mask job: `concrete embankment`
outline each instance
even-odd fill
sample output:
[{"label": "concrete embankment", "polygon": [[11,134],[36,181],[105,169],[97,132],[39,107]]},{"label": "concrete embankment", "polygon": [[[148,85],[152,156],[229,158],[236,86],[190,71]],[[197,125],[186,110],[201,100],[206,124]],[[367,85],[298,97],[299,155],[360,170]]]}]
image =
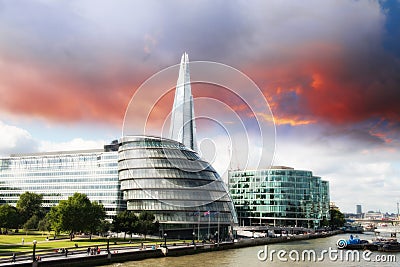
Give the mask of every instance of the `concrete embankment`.
[{"label": "concrete embankment", "polygon": [[11,264],[14,266],[83,266],[96,266],[108,264],[115,262],[120,262],[140,260],[150,258],[155,258],[169,256],[178,256],[201,253],[229,249],[233,249],[253,246],[257,246],[269,244],[295,241],[326,237],[340,233],[340,230],[322,234],[314,234],[290,236],[286,236],[271,238],[242,239],[235,242],[223,242],[219,244],[204,243],[197,243],[196,245],[184,244],[174,245],[169,245],[168,248],[161,247],[157,248],[154,247],[140,250],[139,249],[123,248],[117,250],[113,249],[110,254],[105,253],[98,255],[87,255],[83,254],[77,255],[71,255],[67,257],[44,258],[43,261],[33,263],[24,262],[18,263],[18,262]]}]

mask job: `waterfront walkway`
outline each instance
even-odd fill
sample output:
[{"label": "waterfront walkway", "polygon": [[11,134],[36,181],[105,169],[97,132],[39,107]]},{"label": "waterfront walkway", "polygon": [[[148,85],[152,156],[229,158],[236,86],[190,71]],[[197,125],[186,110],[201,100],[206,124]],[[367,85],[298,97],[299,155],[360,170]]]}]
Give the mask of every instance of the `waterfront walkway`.
[{"label": "waterfront walkway", "polygon": [[227,249],[231,249],[269,244],[273,243],[286,242],[331,236],[339,233],[339,231],[332,232],[290,236],[285,236],[273,238],[268,237],[264,238],[249,238],[238,240],[235,242],[222,242],[218,244],[214,243],[196,243],[195,245],[187,243],[175,243],[174,245],[168,244],[167,248],[160,246],[148,246],[146,247],[134,246],[112,247],[109,254],[104,247],[100,254],[90,255],[87,253],[87,249],[76,249],[66,255],[58,252],[40,253],[40,260],[36,262],[32,262],[32,255],[16,256],[16,261],[12,263],[12,257],[0,259],[0,266],[89,266],[95,266],[102,265],[114,262],[132,261],[149,258],[154,258],[168,256],[176,256],[199,253]]}]

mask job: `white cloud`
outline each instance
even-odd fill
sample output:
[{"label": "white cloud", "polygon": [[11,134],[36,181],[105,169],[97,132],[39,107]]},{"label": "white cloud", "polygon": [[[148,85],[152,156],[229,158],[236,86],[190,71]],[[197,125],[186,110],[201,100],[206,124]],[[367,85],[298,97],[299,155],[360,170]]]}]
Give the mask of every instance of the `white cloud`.
[{"label": "white cloud", "polygon": [[44,152],[45,151],[62,151],[77,150],[96,149],[100,149],[107,143],[103,140],[85,140],[81,138],[75,138],[71,140],[66,142],[62,142],[42,141],[40,143],[39,150]]},{"label": "white cloud", "polygon": [[6,124],[0,120],[0,156],[8,156],[15,153],[31,153],[35,152],[58,151],[83,150],[90,149],[101,149],[107,142],[103,140],[85,140],[81,138],[73,138],[72,140],[61,142],[57,142],[46,140],[35,139],[27,130],[14,126]]},{"label": "white cloud", "polygon": [[8,125],[0,121],[0,156],[6,156],[12,153],[33,152],[37,151],[37,147],[38,145],[36,140],[34,140],[30,133],[24,129],[14,126]]}]

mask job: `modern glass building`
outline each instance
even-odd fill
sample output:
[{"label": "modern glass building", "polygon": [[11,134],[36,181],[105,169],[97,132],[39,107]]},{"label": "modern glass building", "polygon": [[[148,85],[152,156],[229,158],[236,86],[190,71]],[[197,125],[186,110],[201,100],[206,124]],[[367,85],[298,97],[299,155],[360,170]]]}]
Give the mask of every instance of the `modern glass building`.
[{"label": "modern glass building", "polygon": [[226,186],[220,177],[210,164],[200,159],[197,153],[176,141],[159,137],[141,136],[125,136],[120,140],[119,155],[119,177],[124,199],[127,203],[127,209],[138,213],[143,210],[151,211],[160,223],[160,235],[167,231],[168,237],[192,237],[192,232],[201,238],[206,238],[219,232],[221,238],[229,235],[230,227],[238,222],[234,207]]},{"label": "modern glass building", "polygon": [[288,167],[276,166],[269,169],[249,171],[250,170],[230,171],[228,176],[229,188],[230,193],[237,211],[240,226],[255,226],[272,225],[315,227],[319,226],[323,219],[329,220],[329,183],[323,180],[319,177],[313,175],[311,171],[297,170]]},{"label": "modern glass building", "polygon": [[116,215],[119,210],[126,209],[126,205],[122,200],[118,175],[118,141],[104,147],[104,149],[74,151],[54,152],[23,154],[14,154],[9,157],[0,158],[0,205],[7,203],[15,206],[21,194],[28,191],[43,195],[43,207],[48,208],[57,205],[59,201],[67,198],[77,192],[86,194],[90,200],[103,204],[109,219]]}]

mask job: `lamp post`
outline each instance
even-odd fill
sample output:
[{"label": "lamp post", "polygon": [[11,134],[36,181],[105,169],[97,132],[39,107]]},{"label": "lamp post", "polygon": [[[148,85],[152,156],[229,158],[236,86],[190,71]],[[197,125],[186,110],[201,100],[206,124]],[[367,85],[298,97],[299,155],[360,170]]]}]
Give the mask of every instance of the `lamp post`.
[{"label": "lamp post", "polygon": [[195,245],[195,232],[193,232],[192,235],[192,244]]},{"label": "lamp post", "polygon": [[110,253],[109,246],[110,236],[107,236],[107,253],[109,254]]},{"label": "lamp post", "polygon": [[35,253],[37,241],[35,240],[33,240],[33,250],[32,261],[35,262],[36,260]]},{"label": "lamp post", "polygon": [[217,230],[215,233],[216,242],[218,247],[219,247],[219,234]]},{"label": "lamp post", "polygon": [[167,237],[167,233],[164,233],[164,247],[166,248],[167,247],[166,243]]}]

